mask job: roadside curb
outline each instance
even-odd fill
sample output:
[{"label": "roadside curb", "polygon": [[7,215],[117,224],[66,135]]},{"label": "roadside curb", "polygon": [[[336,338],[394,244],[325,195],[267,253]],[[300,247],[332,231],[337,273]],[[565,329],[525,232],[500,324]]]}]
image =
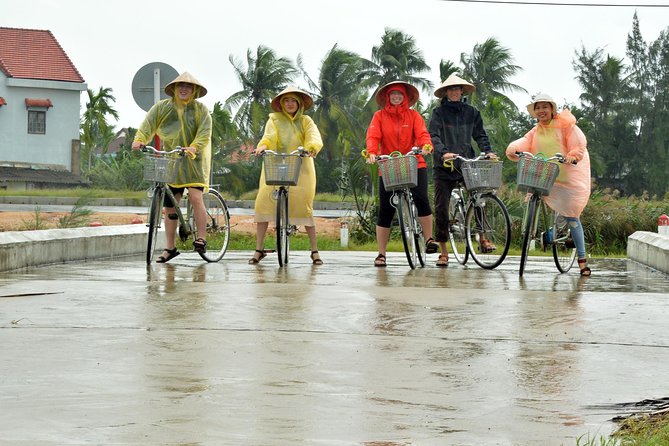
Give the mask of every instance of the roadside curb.
[{"label": "roadside curb", "polygon": [[[110,258],[140,254],[146,251],[146,242],[147,230],[145,225],[126,225],[39,230],[33,231],[18,231],[0,232],[0,272],[9,271],[28,267],[93,259]],[[157,246],[164,244],[164,230],[158,233]]]}]

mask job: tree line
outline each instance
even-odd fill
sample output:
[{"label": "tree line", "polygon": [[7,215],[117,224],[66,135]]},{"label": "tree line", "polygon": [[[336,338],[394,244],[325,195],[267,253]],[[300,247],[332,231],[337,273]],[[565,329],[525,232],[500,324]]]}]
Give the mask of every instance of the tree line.
[{"label": "tree line", "polygon": [[[386,28],[378,45],[372,47],[369,59],[335,45],[324,55],[317,78],[307,73],[300,55],[295,61],[281,56],[267,46],[247,50],[245,59],[230,55],[229,59],[241,88],[225,100],[215,103],[212,111],[215,182],[224,183],[223,189],[238,194],[257,188],[259,164],[247,156],[261,136],[270,108],[270,100],[287,85],[297,85],[312,93],[315,105],[309,112],[322,134],[324,147],[317,161],[318,189],[322,192],[339,192],[350,181],[364,144],[367,127],[377,107],[373,97],[379,87],[393,80],[407,81],[424,91],[423,97],[433,97],[435,85],[424,76],[430,69],[413,37],[399,30]],[[656,41],[646,42],[642,36],[638,19],[635,13],[624,57],[606,53],[601,47],[590,51],[583,46],[574,52],[573,69],[582,91],[576,103],[568,104],[586,135],[591,158],[593,179],[597,187],[616,189],[623,195],[665,195],[668,191],[667,172],[669,168],[669,28],[663,30]],[[459,61],[441,60],[438,73],[442,80],[455,73],[471,82],[477,89],[468,100],[480,110],[494,149],[501,156],[509,142],[523,135],[535,124],[524,110],[520,111],[507,95],[513,92],[527,92],[523,87],[512,83],[513,77],[523,69],[515,64],[511,51],[493,37],[460,54]],[[95,151],[105,149],[113,137],[113,128],[108,119],[117,118],[111,89],[101,87],[98,92],[88,90],[89,99],[81,123],[82,165],[94,180],[96,171],[117,168],[133,155],[126,154],[115,160],[90,156]],[[419,102],[416,107],[427,121],[438,102],[436,98],[428,102]],[[513,182],[516,168],[511,162],[505,169],[506,181]]]}]

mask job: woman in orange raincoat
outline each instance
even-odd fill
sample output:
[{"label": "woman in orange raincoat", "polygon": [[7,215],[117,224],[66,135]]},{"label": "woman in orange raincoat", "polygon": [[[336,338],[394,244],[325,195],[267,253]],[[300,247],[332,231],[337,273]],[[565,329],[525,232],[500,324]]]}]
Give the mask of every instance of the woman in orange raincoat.
[{"label": "woman in orange raincoat", "polygon": [[[415,87],[405,82],[395,81],[385,85],[377,91],[376,100],[381,108],[375,113],[367,131],[366,147],[367,163],[374,164],[378,155],[388,155],[396,150],[404,154],[414,147],[422,147],[422,155],[432,154],[431,138],[421,114],[410,108],[418,101],[419,93]],[[418,219],[426,239],[426,253],[435,253],[439,248],[432,236],[432,214],[427,189],[428,178],[427,165],[423,157],[418,154],[418,185],[410,190],[418,211]],[[386,191],[380,176],[379,179],[379,209],[376,228],[376,233],[379,252],[374,262],[375,267],[386,267],[386,251],[395,209],[391,203],[392,191]]]},{"label": "woman in orange raincoat", "polygon": [[507,158],[517,162],[519,158],[516,152],[530,152],[534,154],[541,152],[549,155],[560,153],[565,157],[566,163],[560,165],[560,173],[549,195],[543,198],[547,205],[561,214],[567,219],[576,248],[581,275],[589,276],[592,270],[587,266],[584,233],[579,217],[588,202],[591,190],[590,164],[586,137],[576,123],[576,119],[567,108],[558,113],[555,101],[548,94],[538,93],[526,107],[531,116],[538,120],[537,125],[521,138],[509,144],[506,150]]}]

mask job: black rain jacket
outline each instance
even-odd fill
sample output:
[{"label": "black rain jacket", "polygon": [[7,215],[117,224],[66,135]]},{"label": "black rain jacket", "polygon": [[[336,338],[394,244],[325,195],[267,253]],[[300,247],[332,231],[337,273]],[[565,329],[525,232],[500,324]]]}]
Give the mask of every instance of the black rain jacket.
[{"label": "black rain jacket", "polygon": [[480,112],[472,106],[463,102],[451,102],[444,99],[439,107],[434,109],[429,123],[429,131],[434,148],[433,155],[433,178],[441,180],[462,180],[462,175],[459,167],[460,161],[455,163],[456,169],[452,170],[443,166],[443,154],[449,152],[455,153],[467,158],[474,158],[476,155],[472,146],[472,139],[476,142],[480,150],[488,154],[492,149],[487,134],[484,129]]}]

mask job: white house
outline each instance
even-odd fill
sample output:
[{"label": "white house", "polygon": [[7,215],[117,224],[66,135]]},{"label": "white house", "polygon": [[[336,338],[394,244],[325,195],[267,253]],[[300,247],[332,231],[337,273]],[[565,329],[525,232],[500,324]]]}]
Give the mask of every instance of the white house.
[{"label": "white house", "polygon": [[79,177],[79,152],[80,98],[81,92],[88,90],[85,81],[50,31],[0,27],[0,189],[23,189],[72,186],[85,184]]}]

